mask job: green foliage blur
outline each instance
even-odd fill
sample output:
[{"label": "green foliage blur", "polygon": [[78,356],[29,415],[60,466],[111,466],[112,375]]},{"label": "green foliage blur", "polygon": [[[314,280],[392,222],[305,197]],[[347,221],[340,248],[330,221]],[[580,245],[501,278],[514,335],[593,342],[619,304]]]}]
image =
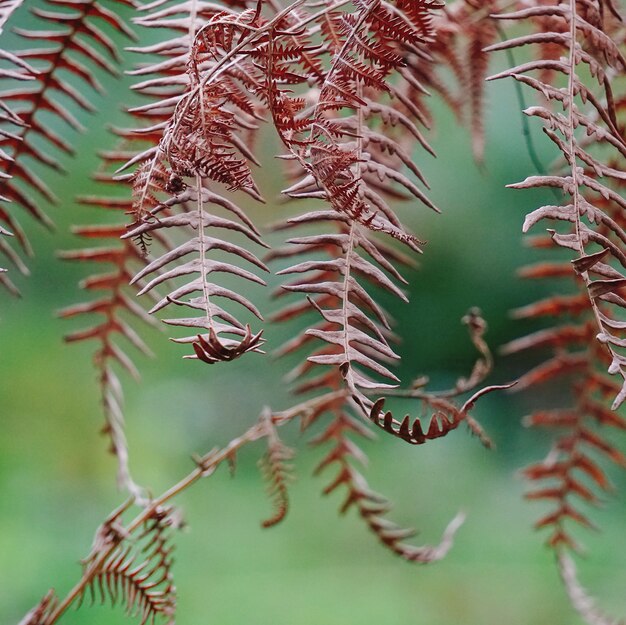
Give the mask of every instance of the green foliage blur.
[{"label": "green foliage blur", "polygon": [[[178,499],[188,525],[179,535],[175,573],[179,594],[178,623],[212,625],[559,625],[576,623],[540,534],[531,529],[542,505],[524,502],[519,468],[544,456],[550,446],[545,434],[524,430],[520,420],[532,407],[555,401],[558,390],[543,389],[531,394],[501,394],[486,398],[475,413],[495,441],[496,450],[486,451],[461,428],[445,439],[416,449],[382,434],[362,445],[371,460],[366,473],[372,486],[395,501],[394,520],[419,529],[418,542],[435,543],[447,522],[461,509],[469,514],[449,557],[427,568],[403,563],[376,543],[353,513],[339,518],[340,495],[321,495],[333,472],[311,476],[320,455],[294,427],[284,435],[298,450],[290,513],[283,524],[265,531],[259,525],[271,510],[256,465],[263,447],[254,445],[242,451],[235,478],[224,467]],[[110,95],[99,99],[100,114],[81,118],[90,132],[72,138],[79,158],[61,160],[69,172],[63,177],[43,171],[60,200],[50,211],[57,228],[51,234],[24,215],[23,221],[36,250],[30,279],[20,281],[22,300],[0,299],[0,402],[2,418],[0,458],[0,623],[17,623],[51,586],[62,596],[80,576],[80,559],[88,554],[96,526],[122,499],[114,484],[116,464],[99,432],[102,424],[95,373],[90,363],[93,345],[64,345],[62,336],[86,321],[55,319],[54,311],[88,297],[76,286],[91,268],[57,260],[55,252],[84,245],[68,231],[72,224],[114,221],[118,216],[79,206],[74,197],[98,192],[89,178],[98,165],[96,150],[114,146],[106,126],[125,124],[121,101],[130,79],[101,77]],[[435,100],[436,122],[431,138],[439,159],[415,153],[431,185],[431,196],[444,213],[438,216],[417,205],[399,209],[405,221],[427,245],[417,270],[410,272],[410,305],[384,300],[399,323],[403,380],[429,374],[433,388],[443,388],[469,372],[475,355],[459,320],[471,305],[480,307],[491,326],[487,338],[494,348],[534,328],[510,319],[509,311],[550,292],[559,285],[525,283],[514,276],[517,268],[540,257],[522,246],[522,217],[544,200],[539,193],[506,190],[504,186],[534,173],[522,132],[520,107],[510,83],[488,87],[486,163],[479,169],[472,160],[468,134]],[[224,444],[251,424],[265,404],[279,410],[291,404],[283,377],[293,363],[252,354],[230,365],[209,366],[182,360],[183,348],[168,341],[166,333],[141,331],[155,352],[154,360],[135,357],[143,376],[140,385],[124,377],[128,442],[135,479],[157,494],[194,468],[190,456]],[[581,536],[593,557],[582,564],[583,578],[609,607],[619,609],[626,580],[621,552],[624,499],[608,500],[598,519],[604,533]],[[265,172],[259,176],[268,205],[249,207],[253,220],[266,225],[302,208],[275,201],[283,184],[272,156],[280,149],[270,133],[266,133]],[[86,606],[67,613],[62,624],[114,625],[126,621],[121,607]],[[497,358],[492,383],[509,382],[533,360]],[[267,329],[269,352],[298,330],[295,325]],[[270,289],[255,293],[267,318],[280,304],[268,296],[279,282],[270,276]],[[541,136],[532,133],[547,165],[551,160]],[[268,233],[267,241],[279,246],[284,236]],[[624,477],[614,475],[614,484],[624,487]]]}]

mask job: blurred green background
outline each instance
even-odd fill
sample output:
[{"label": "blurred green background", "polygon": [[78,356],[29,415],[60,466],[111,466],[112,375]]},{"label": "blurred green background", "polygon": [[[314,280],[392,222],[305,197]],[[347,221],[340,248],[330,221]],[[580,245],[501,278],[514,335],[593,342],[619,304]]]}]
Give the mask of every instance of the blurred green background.
[{"label": "blurred green background", "polygon": [[[285,436],[299,450],[295,463],[298,477],[291,490],[291,509],[285,523],[268,531],[259,528],[270,509],[256,465],[262,446],[244,449],[234,479],[224,468],[178,499],[189,526],[179,535],[175,573],[179,594],[178,622],[229,625],[500,625],[564,624],[577,622],[560,586],[551,555],[531,526],[542,506],[523,502],[519,468],[546,455],[550,440],[521,426],[521,417],[533,407],[556,400],[547,389],[524,395],[492,395],[475,412],[497,444],[488,452],[461,429],[444,439],[416,449],[385,436],[362,444],[371,459],[367,474],[372,486],[395,501],[393,519],[419,529],[418,542],[435,543],[447,522],[461,509],[469,515],[448,558],[427,568],[403,563],[377,544],[353,513],[339,519],[340,496],[321,496],[332,472],[316,478],[310,474],[324,450],[310,448],[294,427]],[[115,463],[98,431],[102,424],[90,344],[65,346],[62,335],[81,326],[81,320],[60,321],[53,311],[86,298],[76,285],[92,268],[57,261],[55,251],[83,245],[68,232],[71,224],[113,221],[116,216],[78,206],[73,196],[95,192],[89,177],[99,163],[94,151],[114,145],[106,126],[125,123],[119,99],[130,80],[101,77],[110,95],[93,99],[104,113],[81,117],[90,132],[72,138],[80,158],[63,160],[69,175],[44,174],[60,198],[57,207],[47,207],[57,226],[52,235],[24,215],[23,221],[36,250],[31,279],[20,281],[22,301],[3,296],[0,305],[0,401],[2,420],[0,447],[0,623],[15,623],[52,586],[62,596],[80,576],[79,560],[88,553],[96,526],[121,500],[114,483]],[[489,343],[495,347],[532,329],[530,324],[510,321],[509,310],[550,292],[554,285],[523,282],[515,277],[516,267],[540,257],[522,246],[521,225],[525,213],[547,200],[538,193],[507,191],[504,186],[534,173],[522,137],[519,107],[510,83],[488,86],[487,160],[480,171],[472,161],[468,135],[436,101],[436,128],[430,136],[439,158],[416,155],[432,186],[431,196],[444,212],[438,216],[418,207],[400,207],[401,217],[428,244],[417,271],[410,272],[411,305],[384,300],[398,320],[404,379],[429,374],[434,387],[444,387],[469,370],[475,356],[459,320],[470,306],[479,306],[490,324]],[[134,477],[157,493],[191,470],[190,454],[224,444],[252,423],[264,404],[280,409],[291,405],[282,378],[291,364],[251,355],[229,366],[208,367],[181,360],[182,350],[157,332],[144,333],[157,358],[135,357],[144,378],[139,385],[125,378],[127,431]],[[604,532],[582,536],[591,555],[581,574],[608,608],[623,609],[623,498],[607,500],[599,520]],[[280,149],[268,132],[264,173],[259,176],[268,205],[249,209],[256,223],[269,224],[302,207],[272,202],[283,184],[270,157]],[[122,609],[106,606],[70,611],[61,623],[111,625],[125,621]],[[529,364],[522,359],[498,359],[492,383],[507,382]],[[266,329],[270,351],[298,330],[294,325]],[[258,288],[252,293],[267,316],[279,305]],[[267,234],[269,243],[280,245],[284,235]],[[623,476],[612,476],[617,489],[626,486]],[[14,40],[9,33],[3,43],[10,47]]]}]

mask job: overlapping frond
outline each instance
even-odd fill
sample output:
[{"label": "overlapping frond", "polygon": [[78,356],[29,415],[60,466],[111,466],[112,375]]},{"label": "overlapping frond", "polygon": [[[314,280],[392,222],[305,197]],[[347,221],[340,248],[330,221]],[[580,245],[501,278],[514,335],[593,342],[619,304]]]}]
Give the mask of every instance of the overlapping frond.
[{"label": "overlapping frond", "polygon": [[[394,337],[388,312],[375,301],[381,289],[407,302],[402,286],[406,283],[395,265],[412,264],[411,256],[397,249],[385,236],[405,244],[411,252],[421,252],[421,242],[403,227],[389,200],[416,199],[432,209],[438,210],[418,185],[426,183],[412,153],[416,143],[427,152],[432,152],[420,129],[429,118],[419,98],[407,101],[405,83],[415,90],[419,83],[404,58],[425,58],[433,36],[432,17],[440,2],[357,3],[352,14],[336,9],[323,15],[319,29],[330,54],[316,100],[312,104],[283,92],[280,97],[294,104],[286,110],[294,120],[284,124],[290,131],[278,133],[289,151],[285,158],[295,167],[290,175],[296,180],[285,192],[291,198],[321,201],[327,204],[281,223],[277,229],[288,230],[309,226],[306,234],[289,237],[286,248],[271,252],[271,258],[292,261],[279,275],[290,276],[278,295],[302,294],[307,300],[287,304],[274,318],[287,321],[314,312],[318,318],[280,350],[290,354],[306,347],[313,351],[289,376],[297,382],[296,393],[346,387],[352,397],[348,405],[341,405],[332,413],[325,440],[336,439],[337,444],[323,464],[338,462],[341,472],[329,491],[344,483],[349,492],[346,508],[355,503],[362,518],[386,546],[409,561],[437,560],[449,547],[453,528],[438,548],[407,546],[401,540],[409,534],[384,519],[390,505],[371,491],[349,460],[355,445],[346,438],[348,430],[354,431],[353,411],[395,436],[416,444],[444,435],[465,421],[487,443],[481,428],[466,414],[477,398],[492,388],[481,391],[459,408],[450,397],[435,397],[425,392],[416,394],[436,411],[427,433],[416,420],[412,431],[383,410],[384,399],[373,401],[371,394],[391,392],[400,382],[392,368],[398,357],[393,347]],[[311,233],[312,228],[327,226],[325,234]],[[361,424],[358,432],[367,432]]]},{"label": "overlapping frond", "polygon": [[[526,27],[521,35],[490,47],[491,51],[524,48],[538,53],[532,59],[491,78],[509,77],[537,91],[543,104],[527,108],[523,113],[540,121],[544,132],[562,156],[554,173],[531,176],[511,188],[550,188],[556,197],[564,195],[563,204],[541,206],[525,218],[524,232],[547,219],[554,227],[531,241],[537,248],[560,247],[574,255],[570,262],[542,262],[521,270],[524,277],[574,280],[577,290],[536,302],[516,311],[515,316],[524,319],[552,317],[555,325],[509,343],[503,350],[509,354],[533,349],[549,356],[520,379],[520,390],[544,383],[559,384],[561,396],[570,400],[556,408],[533,411],[526,424],[555,431],[552,447],[544,461],[532,465],[523,472],[533,486],[526,497],[550,504],[536,527],[550,529],[548,544],[556,550],[562,578],[573,606],[589,624],[615,622],[600,611],[577,580],[575,568],[567,550],[579,550],[573,526],[593,527],[587,507],[598,505],[611,488],[605,465],[612,463],[626,469],[626,458],[614,441],[616,431],[626,430],[626,420],[616,411],[626,398],[626,361],[623,352],[626,303],[623,298],[626,240],[623,217],[626,152],[623,122],[620,118],[621,98],[613,92],[614,78],[625,72],[624,27],[612,1],[529,3],[510,13],[494,16]],[[622,378],[618,383],[611,375]]]}]

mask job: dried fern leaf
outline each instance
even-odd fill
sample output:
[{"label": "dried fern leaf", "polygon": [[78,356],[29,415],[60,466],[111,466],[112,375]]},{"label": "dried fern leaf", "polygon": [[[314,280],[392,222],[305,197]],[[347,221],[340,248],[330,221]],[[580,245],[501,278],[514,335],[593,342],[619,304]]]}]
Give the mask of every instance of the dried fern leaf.
[{"label": "dried fern leaf", "polygon": [[266,422],[267,432],[266,430],[267,452],[258,463],[268,485],[267,490],[272,501],[274,510],[273,515],[262,522],[262,527],[268,528],[278,524],[285,518],[289,506],[288,483],[292,478],[292,466],[288,463],[294,457],[294,451],[283,443],[279,437],[270,415]]},{"label": "dried fern leaf", "polygon": [[[131,38],[132,33],[125,24],[118,9],[133,4],[125,0],[110,2],[111,8],[105,3],[94,0],[51,0],[52,10],[33,8],[32,13],[40,20],[52,26],[43,30],[15,28],[15,32],[28,42],[37,42],[35,47],[16,51],[9,58],[20,67],[17,75],[0,72],[0,77],[6,78],[0,97],[4,109],[21,121],[19,127],[10,133],[0,135],[0,150],[8,156],[2,163],[3,177],[0,194],[21,206],[35,219],[49,227],[53,225],[42,206],[47,202],[55,202],[55,196],[39,174],[39,165],[61,172],[57,154],[72,154],[72,147],[66,138],[53,129],[45,116],[51,113],[65,129],[81,130],[82,126],[70,108],[74,107],[87,113],[96,110],[84,91],[102,93],[102,88],[96,77],[95,67],[116,75],[115,64],[118,58],[114,44],[99,25],[107,24]],[[25,251],[30,251],[26,238],[13,224],[15,218],[2,215],[7,227],[14,232]],[[26,69],[31,65],[36,69],[32,73]],[[24,77],[32,79],[23,82]]]},{"label": "dried fern leaf", "polygon": [[[162,231],[183,232],[183,242],[148,264],[133,280],[149,279],[140,294],[148,293],[165,280],[184,279],[151,309],[153,313],[173,304],[201,313],[199,317],[183,316],[164,320],[169,324],[193,329],[193,334],[174,341],[192,344],[193,354],[189,356],[211,364],[232,359],[248,352],[259,352],[263,341],[260,333],[254,333],[221,303],[223,299],[238,303],[260,319],[260,312],[248,297],[218,284],[213,277],[215,273],[228,273],[258,284],[265,282],[253,273],[229,260],[212,260],[207,255],[224,253],[233,259],[237,257],[266,271],[265,265],[244,246],[210,235],[220,230],[238,233],[249,241],[263,245],[257,230],[238,203],[230,199],[229,193],[241,190],[261,201],[248,163],[256,160],[248,146],[248,138],[257,126],[256,102],[248,90],[251,84],[242,68],[234,67],[209,86],[202,82],[201,71],[216,62],[205,48],[212,43],[210,32],[225,46],[238,19],[235,13],[207,4],[191,5],[182,3],[170,5],[157,11],[152,7],[145,7],[147,15],[138,19],[137,23],[150,28],[174,28],[186,35],[137,51],[162,53],[167,61],[142,67],[135,73],[142,76],[154,75],[136,86],[137,90],[157,99],[153,103],[131,110],[132,114],[158,122],[146,131],[124,131],[120,133],[127,139],[140,139],[152,146],[133,156],[121,169],[139,165],[130,178],[133,187],[132,226],[125,238],[136,240],[145,252],[151,236]],[[215,211],[233,214],[236,220],[218,216]],[[244,22],[253,14],[245,12]],[[198,292],[199,296],[184,298]]]},{"label": "dried fern leaf", "polygon": [[170,541],[171,530],[179,524],[171,508],[152,509],[142,524],[131,535],[123,535],[118,528],[119,513],[114,513],[99,529],[90,555],[83,563],[88,584],[83,588],[81,600],[87,592],[93,601],[110,601],[112,605],[120,604],[124,606],[127,615],[138,618],[141,624],[154,623],[160,618],[174,619],[176,604],[176,597],[171,568],[173,547]]},{"label": "dried fern leaf", "polygon": [[[510,77],[537,90],[548,102],[547,106],[529,107],[524,113],[540,120],[548,137],[562,154],[565,165],[563,173],[531,177],[511,187],[518,188],[553,187],[562,191],[568,198],[563,206],[545,206],[531,214],[525,224],[525,230],[544,218],[556,222],[563,229],[550,231],[554,244],[576,251],[573,269],[579,273],[586,285],[590,306],[597,322],[598,336],[610,356],[609,373],[622,377],[622,386],[613,403],[616,410],[626,397],[626,362],[618,347],[620,339],[603,320],[598,310],[604,301],[616,305],[618,317],[623,304],[619,294],[626,265],[624,249],[626,238],[622,224],[611,215],[610,205],[624,208],[624,199],[614,189],[623,184],[622,167],[611,166],[612,160],[623,163],[626,143],[616,124],[615,101],[609,78],[612,72],[622,73],[626,68],[626,60],[614,35],[623,28],[611,12],[604,12],[605,2],[578,3],[572,2],[532,6],[496,17],[503,20],[513,20],[540,28],[550,19],[560,25],[556,32],[547,32],[543,38],[532,35],[521,36],[494,48],[532,46],[549,41],[565,53],[560,59],[535,59],[495,75],[492,79]],[[567,87],[558,89],[542,80],[548,70],[556,77],[561,77]],[[594,261],[603,249],[610,257],[601,265]],[[604,267],[603,272],[595,272],[593,267]]]},{"label": "dried fern leaf", "polygon": [[360,422],[341,409],[336,412],[330,424],[321,435],[313,441],[315,445],[332,444],[331,448],[317,466],[316,473],[320,473],[329,467],[334,467],[336,471],[335,477],[324,490],[324,494],[329,494],[344,486],[345,498],[341,507],[342,514],[353,507],[370,530],[384,546],[405,560],[418,563],[428,563],[443,559],[452,546],[454,537],[465,518],[461,513],[448,525],[439,544],[432,546],[415,546],[405,541],[416,534],[415,530],[402,528],[386,518],[391,508],[389,502],[382,496],[371,489],[364,477],[354,466],[354,461],[365,463],[365,455],[353,441],[349,435],[371,436],[371,432]]},{"label": "dried fern leaf", "polygon": [[[59,312],[60,317],[69,318],[98,315],[99,319],[95,324],[67,335],[64,340],[69,343],[95,340],[98,346],[92,358],[97,372],[105,423],[102,433],[110,439],[110,450],[118,460],[117,482],[120,487],[139,497],[143,494],[130,475],[128,452],[124,431],[123,392],[118,370],[123,370],[135,379],[139,379],[139,371],[118,340],[121,339],[145,355],[152,355],[150,350],[135,329],[133,321],[155,325],[155,320],[135,301],[133,289],[127,286],[138,266],[145,265],[147,261],[132,242],[119,240],[126,232],[125,225],[99,225],[74,228],[74,233],[89,242],[95,241],[103,245],[62,252],[58,255],[64,260],[101,263],[110,267],[109,271],[91,275],[83,280],[80,285],[86,292],[103,294],[87,302],[67,307]],[[97,197],[80,198],[84,205],[100,207],[100,202]],[[161,238],[159,242],[167,248],[167,241]],[[124,210],[124,203],[120,203],[116,210]]]}]

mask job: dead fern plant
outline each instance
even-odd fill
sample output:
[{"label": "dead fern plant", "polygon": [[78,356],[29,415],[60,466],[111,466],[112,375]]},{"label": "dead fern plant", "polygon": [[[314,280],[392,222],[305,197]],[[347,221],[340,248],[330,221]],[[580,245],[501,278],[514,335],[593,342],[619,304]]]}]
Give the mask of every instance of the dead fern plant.
[{"label": "dead fern plant", "polygon": [[[144,102],[129,109],[129,127],[112,129],[122,147],[101,154],[103,165],[95,177],[116,189],[111,196],[84,196],[83,205],[126,213],[126,223],[77,228],[80,237],[105,243],[61,254],[64,259],[109,263],[112,271],[87,277],[81,287],[104,296],[63,310],[61,317],[101,314],[97,324],[67,336],[69,343],[93,338],[107,434],[118,461],[118,483],[131,497],[101,524],[79,580],[64,598],[49,592],[20,625],[52,625],[85,596],[121,604],[142,623],[175,618],[171,535],[181,522],[170,500],[227,461],[232,464],[241,448],[264,438],[268,449],[261,463],[275,511],[262,525],[274,526],[287,514],[292,452],[278,437],[278,428],[299,418],[303,430],[321,423],[314,445],[326,448],[315,472],[336,471],[323,492],[344,491],[343,512],[353,508],[382,545],[407,561],[427,563],[446,556],[463,515],[451,521],[439,544],[422,546],[406,542],[414,533],[387,519],[391,503],[370,487],[360,467],[367,459],[356,441],[378,429],[415,447],[445,436],[463,424],[488,448],[492,442],[470,413],[481,396],[513,385],[485,385],[494,363],[484,339],[486,323],[474,308],[462,319],[479,354],[473,369],[449,390],[431,391],[424,376],[403,387],[395,368],[399,359],[391,314],[377,301],[383,291],[407,303],[403,273],[425,246],[399,219],[399,200],[435,210],[420,163],[434,154],[427,137],[433,118],[426,96],[434,91],[470,129],[474,155],[480,162],[489,146],[484,137],[485,82],[491,57],[503,52],[511,66],[486,79],[512,78],[539,98],[523,114],[538,121],[560,156],[555,166],[510,187],[551,189],[560,200],[528,213],[524,231],[547,219],[557,225],[532,242],[538,247],[556,246],[573,252],[570,263],[544,263],[521,270],[524,277],[569,277],[578,289],[516,311],[519,318],[555,317],[556,325],[505,345],[505,353],[549,348],[553,355],[521,378],[518,391],[563,377],[570,383],[572,405],[533,412],[527,423],[560,431],[546,460],[524,470],[533,487],[528,498],[550,501],[554,507],[537,525],[549,528],[561,575],[574,608],[592,625],[610,623],[578,582],[570,552],[577,549],[568,524],[592,524],[573,500],[595,505],[610,483],[595,456],[626,467],[626,461],[604,426],[626,429],[618,410],[626,398],[626,298],[625,169],[624,25],[614,0],[452,0],[353,0],[319,1],[229,0],[219,5],[198,0],[158,0],[143,5],[99,0],[49,0],[55,10],[32,9],[38,19],[62,25],[44,30],[15,29],[25,40],[50,40],[53,47],[1,52],[0,79],[12,85],[0,93],[0,176],[2,205],[0,249],[23,273],[28,270],[3,237],[11,231],[27,254],[31,248],[12,211],[18,204],[43,224],[50,224],[43,206],[55,196],[39,174],[39,165],[59,170],[58,154],[72,154],[71,144],[41,121],[44,112],[79,130],[73,109],[93,109],[83,90],[100,91],[94,68],[114,74],[118,52],[96,21],[134,37],[123,18],[132,8],[140,42],[129,50],[142,58],[129,73],[139,80],[132,88]],[[292,337],[278,352],[301,357],[288,379],[303,402],[282,412],[263,411],[257,423],[227,445],[196,459],[196,469],[158,497],[152,497],[131,479],[123,422],[121,368],[137,378],[138,370],[117,342],[120,336],[144,353],[150,351],[128,320],[178,310],[162,321],[185,332],[172,340],[190,346],[187,358],[221,366],[240,357],[266,359],[259,292],[267,284],[261,276],[279,261],[282,284],[274,296],[283,303],[270,320],[292,324]],[[272,228],[289,236],[284,247],[259,255],[267,246],[251,216],[249,201],[264,202],[258,181],[260,129],[265,122],[277,133],[289,186],[282,193],[298,212]],[[397,396],[412,400],[417,416],[399,416],[391,406]],[[21,2],[1,2],[1,28]],[[220,281],[226,273],[241,280],[237,291]],[[148,313],[134,301],[133,291],[152,302]],[[18,288],[2,273],[0,279],[15,294]],[[148,31],[156,31],[159,41],[144,42]]]}]

